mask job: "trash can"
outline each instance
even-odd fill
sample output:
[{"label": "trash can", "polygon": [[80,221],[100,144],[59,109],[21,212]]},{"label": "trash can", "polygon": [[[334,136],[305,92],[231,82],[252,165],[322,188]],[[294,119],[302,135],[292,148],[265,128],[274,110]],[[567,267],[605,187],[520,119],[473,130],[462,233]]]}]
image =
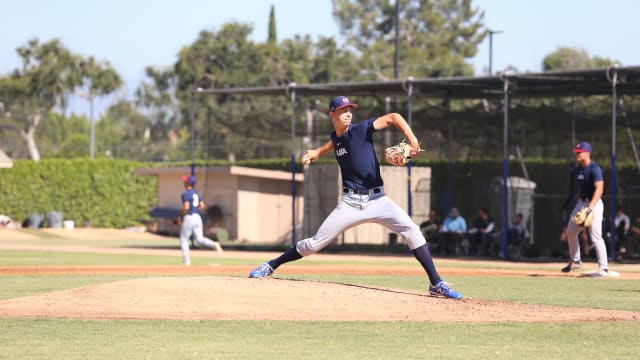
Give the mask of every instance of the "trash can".
[{"label": "trash can", "polygon": [[[528,224],[532,226],[533,224],[530,220],[533,214],[533,196],[535,195],[536,183],[524,178],[511,176],[507,178],[508,204],[508,218],[510,222],[516,213],[521,213],[523,216],[523,224]],[[492,191],[490,211],[492,216],[495,218],[499,229],[504,229],[503,218],[503,186],[504,182],[502,177],[494,177],[491,186]]]},{"label": "trash can", "polygon": [[27,222],[27,226],[35,229],[40,228],[45,217],[41,214],[36,213],[32,213],[28,215]]},{"label": "trash can", "polygon": [[389,246],[394,246],[398,244],[398,235],[395,233],[389,233],[388,236],[388,242]]},{"label": "trash can", "polygon": [[63,217],[63,213],[58,211],[51,211],[46,214],[46,218],[47,222],[49,228],[62,228]]}]

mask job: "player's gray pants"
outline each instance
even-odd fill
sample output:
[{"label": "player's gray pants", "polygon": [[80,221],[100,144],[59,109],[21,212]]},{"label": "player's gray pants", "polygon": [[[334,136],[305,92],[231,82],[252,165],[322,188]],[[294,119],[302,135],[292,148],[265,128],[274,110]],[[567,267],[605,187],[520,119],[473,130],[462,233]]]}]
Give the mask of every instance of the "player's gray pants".
[{"label": "player's gray pants", "polygon": [[201,216],[198,214],[192,214],[188,215],[185,215],[180,229],[180,243],[183,256],[183,261],[187,262],[190,259],[189,254],[189,240],[193,233],[195,241],[199,246],[203,246],[207,248],[213,248],[214,244],[213,241],[203,236],[203,225]]},{"label": "player's gray pants", "polygon": [[324,221],[313,237],[299,241],[296,245],[296,250],[303,256],[314,254],[330,244],[333,239],[346,230],[362,223],[378,223],[403,236],[408,241],[408,247],[413,250],[427,243],[419,227],[418,227],[403,209],[402,209],[381,191],[380,193],[371,195],[363,195],[344,193],[340,202]]},{"label": "player's gray pants", "polygon": [[[593,211],[594,217],[591,225],[588,229],[591,240],[595,248],[598,261],[598,265],[599,269],[608,269],[608,261],[605,242],[602,236],[602,227],[604,206],[602,200],[599,200],[592,211]],[[576,261],[580,261],[580,246],[578,236],[579,233],[582,228],[573,223],[571,219],[581,208],[588,205],[590,201],[579,200],[571,214],[567,227],[569,252],[570,260]]]}]

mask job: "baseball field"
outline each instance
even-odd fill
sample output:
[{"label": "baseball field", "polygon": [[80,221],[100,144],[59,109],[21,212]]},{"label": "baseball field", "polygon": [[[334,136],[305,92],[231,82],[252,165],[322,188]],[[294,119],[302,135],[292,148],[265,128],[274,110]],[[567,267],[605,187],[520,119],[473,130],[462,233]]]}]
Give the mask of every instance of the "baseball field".
[{"label": "baseball field", "polygon": [[[363,358],[542,359],[637,359],[640,353],[640,264],[610,264],[621,276],[602,279],[589,278],[582,273],[563,274],[559,270],[565,262],[508,262],[434,258],[442,276],[466,297],[458,301],[427,296],[427,280],[419,264],[409,255],[317,254],[282,267],[269,279],[248,279],[249,270],[279,253],[226,250],[222,255],[206,250],[192,250],[192,266],[182,266],[178,239],[125,230],[103,229],[45,230],[0,230],[0,359],[194,359],[254,359],[359,359]],[[583,271],[596,270],[595,260],[587,260]]]}]

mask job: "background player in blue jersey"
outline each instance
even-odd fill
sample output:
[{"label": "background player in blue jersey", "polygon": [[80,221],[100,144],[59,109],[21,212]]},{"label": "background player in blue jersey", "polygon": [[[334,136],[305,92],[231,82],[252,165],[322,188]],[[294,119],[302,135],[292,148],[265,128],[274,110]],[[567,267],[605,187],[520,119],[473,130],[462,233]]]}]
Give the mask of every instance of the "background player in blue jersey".
[{"label": "background player in blue jersey", "polygon": [[[604,207],[601,197],[604,189],[604,182],[601,168],[590,158],[592,148],[588,142],[579,142],[573,150],[578,166],[575,173],[578,188],[577,191],[577,202],[571,215],[570,219],[581,209],[586,205],[592,210],[594,217],[592,222],[588,229],[591,240],[595,248],[598,261],[598,272],[591,275],[601,277],[609,275],[608,266],[608,261],[605,243],[602,234],[602,227]],[[570,272],[581,267],[580,247],[579,246],[578,235],[582,228],[570,220],[568,221],[567,230],[570,262],[562,270],[562,272]]]},{"label": "background player in blue jersey", "polygon": [[215,248],[219,255],[222,251],[219,244],[203,236],[203,222],[199,212],[205,208],[205,204],[195,189],[193,188],[196,183],[196,176],[183,176],[183,180],[185,189],[181,194],[181,198],[183,207],[176,221],[180,226],[180,242],[183,258],[183,264],[190,265],[189,240],[193,236],[196,243],[207,248]]},{"label": "background player in blue jersey", "polygon": [[340,202],[324,221],[312,237],[302,240],[278,257],[262,264],[253,270],[249,276],[253,278],[269,277],[280,265],[316,253],[331,243],[336,236],[348,229],[357,225],[368,222],[378,223],[401,235],[406,238],[410,249],[427,273],[430,282],[429,291],[431,295],[459,299],[463,296],[441,279],[437,271],[425,239],[419,228],[406,213],[385,194],[378,161],[375,153],[372,134],[391,125],[400,130],[413,149],[419,150],[419,142],[404,118],[400,114],[392,113],[376,118],[372,118],[356,124],[352,123],[353,110],[359,106],[344,96],[339,96],[330,101],[329,114],[334,128],[329,141],[319,148],[307,151],[301,160],[305,163],[316,161],[323,154],[333,151],[341,172],[343,187],[342,197]]}]

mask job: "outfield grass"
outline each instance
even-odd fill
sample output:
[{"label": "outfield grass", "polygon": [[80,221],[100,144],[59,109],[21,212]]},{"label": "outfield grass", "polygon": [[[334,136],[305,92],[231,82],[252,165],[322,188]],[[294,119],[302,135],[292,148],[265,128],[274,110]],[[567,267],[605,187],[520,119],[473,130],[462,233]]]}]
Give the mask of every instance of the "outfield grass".
[{"label": "outfield grass", "polygon": [[[176,265],[181,264],[182,256],[178,248],[174,255],[121,254],[115,254],[83,252],[42,251],[20,250],[6,250],[0,251],[0,264],[3,266],[59,266],[63,265],[70,266],[108,265],[121,266],[169,265]],[[216,257],[215,252],[208,250],[195,250],[191,253],[206,253],[208,257],[196,257],[192,256],[191,260],[193,265],[214,263],[228,265],[239,264],[244,265],[255,264],[256,260],[248,259],[237,259],[221,257]]]},{"label": "outfield grass", "polygon": [[0,343],[4,344],[0,358],[27,359],[248,359],[467,359],[579,359],[587,358],[637,359],[640,348],[637,341],[640,323],[625,322],[609,323],[491,323],[340,322],[171,321],[105,321],[26,319],[6,319],[0,319]]}]

